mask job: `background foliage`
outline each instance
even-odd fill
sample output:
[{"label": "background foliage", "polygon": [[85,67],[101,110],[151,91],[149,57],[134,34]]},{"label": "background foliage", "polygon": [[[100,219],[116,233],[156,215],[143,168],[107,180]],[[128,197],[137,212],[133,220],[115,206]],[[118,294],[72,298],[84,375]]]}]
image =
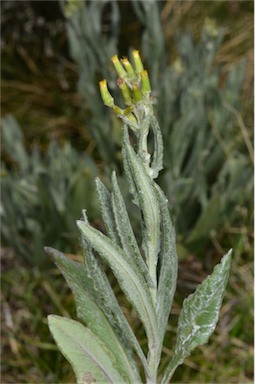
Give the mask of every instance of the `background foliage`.
[{"label": "background foliage", "polygon": [[[66,27],[59,2],[51,1],[50,9],[46,1],[28,2],[2,1],[2,113],[4,118],[2,125],[2,199],[1,206],[2,228],[2,285],[3,347],[2,382],[72,382],[69,366],[64,363],[49,335],[45,320],[48,313],[73,314],[72,298],[59,275],[42,251],[42,245],[47,244],[68,252],[78,253],[77,232],[73,222],[79,217],[81,208],[86,208],[97,227],[101,226],[92,193],[94,175],[99,174],[107,180],[110,168],[121,170],[119,164],[119,150],[120,130],[117,120],[107,112],[100,99],[97,83],[102,77],[113,78],[111,68],[106,66],[110,57],[117,52],[124,55],[132,48],[139,48],[151,72],[155,93],[155,106],[165,137],[165,170],[161,177],[161,185],[169,196],[177,229],[179,255],[182,259],[180,265],[178,296],[172,314],[174,320],[183,298],[189,294],[230,246],[235,249],[233,271],[221,320],[209,347],[201,347],[174,378],[175,382],[249,382],[252,378],[252,256],[252,176],[251,142],[253,119],[252,115],[253,51],[252,39],[253,25],[253,1],[215,1],[207,2],[185,1],[158,1],[150,8],[143,2],[86,2],[91,16],[85,24],[87,29],[77,40],[74,35],[69,49],[67,32],[79,27],[78,20]],[[170,324],[168,336],[174,338],[174,323]],[[110,86],[118,99],[114,81]],[[21,127],[11,118],[5,115],[12,113]],[[130,320],[135,328],[136,322],[130,313]],[[172,353],[165,348],[166,359]],[[123,303],[124,312],[129,310],[127,304]],[[216,20],[217,26],[207,18]]]},{"label": "background foliage", "polygon": [[2,120],[3,135],[2,136],[5,154],[14,162],[10,171],[3,163],[2,176],[2,240],[12,247],[16,254],[28,260],[31,264],[42,268],[46,262],[45,253],[43,249],[44,244],[58,243],[60,247],[64,246],[67,251],[78,251],[79,246],[75,232],[76,228],[74,218],[79,216],[84,203],[84,199],[88,201],[91,208],[91,215],[95,217],[98,210],[95,205],[94,180],[97,170],[92,158],[84,154],[80,154],[66,141],[62,147],[54,139],[49,143],[46,152],[42,155],[38,146],[34,146],[29,154],[24,145],[24,138],[21,130],[14,118],[9,115]]}]

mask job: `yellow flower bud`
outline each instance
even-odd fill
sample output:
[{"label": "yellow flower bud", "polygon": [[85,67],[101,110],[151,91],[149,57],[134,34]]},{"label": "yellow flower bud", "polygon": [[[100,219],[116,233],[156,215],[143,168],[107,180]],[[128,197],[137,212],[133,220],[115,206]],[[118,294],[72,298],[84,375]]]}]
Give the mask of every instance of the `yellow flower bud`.
[{"label": "yellow flower bud", "polygon": [[133,68],[131,64],[127,58],[126,57],[121,60],[127,72],[130,79],[133,80],[135,77],[136,76]]},{"label": "yellow flower bud", "polygon": [[134,60],[136,73],[139,74],[144,69],[143,66],[140,56],[139,52],[138,50],[134,50],[132,54],[133,54],[133,58]]},{"label": "yellow flower bud", "polygon": [[130,105],[132,104],[132,100],[129,89],[127,85],[123,79],[122,78],[118,78],[117,83],[122,92],[126,105]]},{"label": "yellow flower bud", "polygon": [[141,77],[142,87],[143,92],[148,93],[152,92],[151,91],[151,87],[149,78],[148,73],[146,70],[144,70],[140,73]]},{"label": "yellow flower bud", "polygon": [[122,66],[117,55],[114,55],[111,60],[112,60],[112,61],[117,72],[119,76],[125,79],[127,78],[127,74],[123,67]]},{"label": "yellow flower bud", "polygon": [[141,91],[139,87],[134,83],[133,85],[132,83],[133,93],[133,94],[135,102],[138,102],[142,100],[143,98],[142,92]]},{"label": "yellow flower bud", "polygon": [[100,88],[101,96],[105,105],[111,108],[114,106],[114,100],[109,91],[107,87],[107,83],[106,80],[103,80],[99,82],[99,83]]}]

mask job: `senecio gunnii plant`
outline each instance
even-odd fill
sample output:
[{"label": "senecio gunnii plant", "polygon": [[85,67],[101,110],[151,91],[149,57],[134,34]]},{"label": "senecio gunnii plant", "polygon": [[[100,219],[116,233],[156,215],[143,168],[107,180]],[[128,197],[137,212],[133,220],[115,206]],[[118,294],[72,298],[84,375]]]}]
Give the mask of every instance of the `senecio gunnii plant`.
[{"label": "senecio gunnii plant", "polygon": [[[116,54],[112,59],[113,63],[119,77],[117,83],[123,95],[126,106],[124,110],[114,104],[114,100],[108,90],[106,80],[100,82],[101,95],[105,105],[112,108],[114,112],[123,122],[123,138],[122,149],[124,168],[133,200],[141,215],[141,247],[137,242],[117,180],[116,173],[112,173],[112,189],[110,193],[100,180],[96,178],[96,186],[106,231],[106,235],[91,226],[88,221],[85,210],[77,224],[81,233],[81,241],[84,252],[84,264],[70,260],[60,252],[48,247],[46,249],[62,272],[73,292],[76,304],[78,321],[54,315],[49,316],[49,328],[58,346],[72,366],[79,384],[92,383],[131,383],[164,384],[169,383],[174,372],[195,347],[206,343],[216,326],[230,269],[231,251],[226,254],[212,272],[183,303],[178,322],[177,339],[172,358],[162,374],[158,374],[165,333],[176,287],[177,271],[177,257],[175,243],[175,232],[169,213],[168,202],[163,192],[154,180],[162,168],[163,146],[160,128],[154,114],[150,83],[147,71],[143,67],[138,51],[133,51],[133,64],[126,58],[119,60]],[[146,332],[148,348],[144,351],[122,311],[104,270],[102,264],[102,260],[111,268],[123,292],[140,318]],[[148,146],[148,137],[150,130],[154,140],[152,155]],[[131,130],[132,140],[136,139],[135,148],[131,144]],[[143,366],[143,373],[138,369]]]}]

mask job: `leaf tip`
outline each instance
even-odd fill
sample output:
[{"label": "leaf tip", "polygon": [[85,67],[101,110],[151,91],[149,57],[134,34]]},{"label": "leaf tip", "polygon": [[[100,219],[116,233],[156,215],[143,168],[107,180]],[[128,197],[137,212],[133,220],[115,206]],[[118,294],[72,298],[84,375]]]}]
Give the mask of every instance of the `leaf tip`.
[{"label": "leaf tip", "polygon": [[221,263],[228,264],[230,265],[232,258],[233,249],[232,248],[222,257],[221,262]]},{"label": "leaf tip", "polygon": [[55,326],[54,325],[58,320],[59,316],[58,316],[54,314],[49,314],[47,317],[48,325],[51,331],[51,326]]},{"label": "leaf tip", "polygon": [[47,254],[51,254],[52,250],[52,248],[48,246],[44,246],[43,248],[44,250]]},{"label": "leaf tip", "polygon": [[82,220],[76,220],[76,224],[80,230],[81,229],[82,229],[83,226],[87,224]]}]

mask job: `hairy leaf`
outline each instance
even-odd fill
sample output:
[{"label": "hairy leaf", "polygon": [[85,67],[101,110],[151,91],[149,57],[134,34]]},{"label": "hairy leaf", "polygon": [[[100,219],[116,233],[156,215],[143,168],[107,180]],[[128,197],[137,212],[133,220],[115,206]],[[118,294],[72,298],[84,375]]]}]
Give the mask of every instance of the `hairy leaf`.
[{"label": "hairy leaf", "polygon": [[225,289],[228,280],[231,260],[232,251],[230,250],[222,259],[220,264],[215,267],[211,275],[209,276],[199,285],[194,293],[184,300],[183,305],[178,322],[176,348],[172,359],[166,370],[162,383],[168,383],[177,366],[181,364],[194,348],[207,342],[210,336],[213,332],[217,323]]},{"label": "hairy leaf", "polygon": [[158,123],[155,117],[153,116],[152,115],[151,121],[151,125],[153,130],[154,136],[154,152],[151,167],[153,171],[152,178],[157,178],[160,170],[163,169],[163,141],[161,131]]},{"label": "hairy leaf", "polygon": [[[126,152],[123,147],[122,152],[123,158],[123,162],[125,174],[127,178],[129,185],[129,190],[131,194],[133,197],[133,203],[137,205],[140,209],[140,204],[138,195],[137,188],[133,179],[132,174],[127,156],[127,152]],[[125,125],[124,124],[123,131],[123,145],[125,142],[125,145],[130,145],[128,130],[127,126]]]},{"label": "hairy leaf", "polygon": [[154,293],[152,290],[152,298],[155,306],[156,304],[156,293],[157,279],[156,272],[158,259],[158,255],[160,247],[160,209],[156,191],[155,184],[147,173],[144,165],[131,146],[125,141],[123,148],[129,169],[138,195],[139,205],[141,208],[144,221],[143,240],[143,245],[151,278],[154,284]]},{"label": "hairy leaf", "polygon": [[[82,244],[83,246],[86,270],[88,274],[93,281],[97,296],[97,302],[103,310],[112,326],[113,327],[127,349],[131,347],[135,350],[141,360],[146,372],[147,370],[147,362],[143,352],[133,332],[120,307],[115,295],[104,271],[98,259],[94,254],[91,244],[82,235]],[[87,216],[83,209],[83,219],[86,224],[88,224]]]},{"label": "hairy leaf", "polygon": [[117,278],[121,287],[129,300],[136,310],[140,317],[140,318],[144,325],[147,335],[150,344],[156,343],[157,337],[157,324],[155,312],[147,286],[143,282],[143,278],[137,272],[133,270],[125,259],[125,254],[121,248],[117,246],[108,238],[99,231],[79,220],[77,224],[85,238],[91,245],[110,266],[113,272]]},{"label": "hairy leaf", "polygon": [[112,197],[112,206],[114,214],[115,221],[121,243],[122,249],[125,251],[127,260],[133,268],[134,270],[138,270],[141,275],[144,276],[145,280],[150,286],[153,285],[149,273],[148,268],[145,263],[140,252],[137,242],[132,229],[126,208],[122,195],[117,182],[116,174],[113,171],[112,178],[112,184],[113,188]]},{"label": "hairy leaf", "polygon": [[91,329],[91,330],[112,353],[112,359],[114,364],[125,379],[126,382],[135,382],[140,381],[139,375],[135,363],[129,353],[127,356],[125,349],[126,345],[121,343],[109,321],[102,309],[99,306],[97,300],[97,293],[95,290],[93,282],[87,275],[85,271],[84,266],[79,263],[70,260],[60,252],[50,248],[47,248],[47,252],[53,256],[56,264],[62,272],[68,284],[72,290],[75,298],[78,318]]},{"label": "hairy leaf", "polygon": [[119,239],[115,223],[112,204],[111,200],[111,196],[109,192],[102,182],[99,178],[96,178],[96,183],[97,191],[101,207],[101,211],[103,220],[105,225],[108,236],[117,244],[120,245],[120,239]]},{"label": "hairy leaf", "polygon": [[63,354],[72,365],[76,375],[77,384],[83,384],[95,382],[104,383],[123,383],[123,378],[113,364],[111,352],[106,348],[92,331],[76,321],[66,318],[54,315],[49,315],[48,318],[50,330],[58,346]]},{"label": "hairy leaf", "polygon": [[175,241],[175,231],[173,226],[171,220],[168,208],[168,202],[162,190],[158,187],[157,190],[161,213],[161,245],[159,257],[159,273],[158,290],[157,305],[156,309],[157,313],[159,328],[161,334],[162,342],[164,336],[173,299],[176,287],[178,264]]}]

